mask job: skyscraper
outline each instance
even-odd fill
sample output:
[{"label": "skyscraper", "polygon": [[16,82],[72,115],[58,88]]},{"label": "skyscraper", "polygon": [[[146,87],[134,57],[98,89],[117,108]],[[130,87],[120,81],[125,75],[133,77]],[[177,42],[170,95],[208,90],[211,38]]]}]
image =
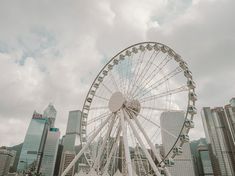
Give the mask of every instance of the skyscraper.
[{"label": "skyscraper", "polygon": [[41,163],[44,149],[47,137],[48,132],[51,127],[54,127],[54,124],[56,116],[56,111],[53,105],[49,104],[47,108],[45,110],[43,114],[43,115],[34,111],[32,118],[25,137],[21,152],[20,157],[18,164],[17,170],[20,171],[28,170],[30,168],[38,172],[41,166]]},{"label": "skyscraper", "polygon": [[43,155],[40,169],[40,173],[42,173],[42,175],[51,176],[55,175],[54,174],[55,163],[56,163],[57,152],[59,144],[60,132],[58,128],[50,128],[49,132],[48,132],[46,141],[43,153]]},{"label": "skyscraper", "polygon": [[80,131],[81,111],[79,110],[74,110],[76,111],[71,111],[70,110],[67,124],[66,133],[66,134],[63,140],[64,150],[65,151],[74,151],[75,149],[74,147],[78,145],[80,145]]},{"label": "skyscraper", "polygon": [[[181,129],[184,122],[184,113],[181,111],[176,112],[172,112],[168,111],[170,112],[164,112],[161,114],[160,121],[162,132],[162,139],[163,149],[164,155],[169,151],[177,139],[165,132],[167,131],[172,134],[178,135],[179,134]],[[172,175],[177,176],[195,176],[193,164],[190,147],[189,143],[185,143],[182,148],[183,149],[183,153],[181,155],[177,156],[174,158],[175,162],[175,164],[173,167],[169,167],[169,170]]]},{"label": "skyscraper", "polygon": [[[73,152],[69,151],[64,151],[61,158],[60,174],[59,174],[60,176],[63,172],[68,166],[75,157],[75,155],[76,155],[74,151]],[[75,171],[75,167],[72,167],[66,175],[67,176],[73,176]]]},{"label": "skyscraper", "polygon": [[0,150],[0,176],[4,176],[8,174],[10,168],[13,164],[16,153],[15,151],[11,151],[7,149],[5,148],[7,147],[1,147]]},{"label": "skyscraper", "polygon": [[[80,140],[81,120],[81,112],[80,110],[76,110],[74,111],[70,111],[69,114],[66,131],[66,134],[63,138],[62,145],[63,143],[63,151],[61,159],[60,168],[60,175],[65,170],[68,165],[68,162],[72,162],[69,160],[72,159],[78,151],[75,150],[75,146],[81,145],[80,144]],[[72,174],[72,175],[74,174],[74,170],[78,171],[78,164],[76,164],[76,168],[73,167],[69,173],[69,175]]]},{"label": "skyscraper", "polygon": [[46,132],[48,127],[47,124],[47,119],[43,118],[42,119],[42,114],[40,114],[35,111],[34,112],[32,118],[25,137],[23,146],[21,151],[20,158],[18,164],[17,170],[20,171],[26,170],[31,167],[36,167],[38,160],[38,156],[42,148],[42,144],[44,143],[46,136]]},{"label": "skyscraper", "polygon": [[46,109],[44,110],[43,117],[44,118],[48,119],[48,121],[50,128],[53,128],[54,126],[54,124],[57,112],[54,106],[50,103]]},{"label": "skyscraper", "polygon": [[194,164],[195,175],[198,176],[203,176],[214,175],[211,160],[209,154],[208,146],[205,138],[200,138],[200,139],[190,142],[190,145],[193,158]]},{"label": "skyscraper", "polygon": [[212,161],[213,170],[215,175],[230,176],[235,175],[235,151],[232,134],[231,131],[231,123],[230,125],[224,109],[223,107],[219,107],[212,109],[208,107],[204,107],[202,113],[202,118],[208,144],[210,154]]}]

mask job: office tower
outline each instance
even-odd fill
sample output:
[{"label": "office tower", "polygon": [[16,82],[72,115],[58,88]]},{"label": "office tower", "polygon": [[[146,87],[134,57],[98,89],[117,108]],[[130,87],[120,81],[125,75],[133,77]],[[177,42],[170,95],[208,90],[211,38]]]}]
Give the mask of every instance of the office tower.
[{"label": "office tower", "polygon": [[190,142],[190,146],[193,159],[194,163],[194,167],[195,173],[196,176],[201,176],[214,175],[211,160],[209,154],[208,145],[205,138],[201,138],[197,140],[195,140]]},{"label": "office tower", "polygon": [[[169,151],[177,139],[168,133],[178,136],[184,122],[184,113],[181,111],[176,112],[172,112],[168,111],[170,112],[163,112],[161,115],[160,119],[162,139],[163,149],[164,155]],[[185,143],[182,148],[184,152],[180,155],[179,155],[174,158],[175,162],[175,164],[173,167],[169,167],[169,170],[172,175],[177,176],[193,176],[195,175],[194,170],[190,147],[189,143]],[[169,133],[166,132],[167,129]]]},{"label": "office tower", "polygon": [[214,175],[213,172],[212,166],[209,154],[208,148],[206,144],[200,143],[197,147],[198,156],[199,176],[205,176]]},{"label": "office tower", "polygon": [[51,176],[55,175],[54,174],[54,171],[56,160],[58,148],[59,144],[60,132],[58,128],[50,128],[50,129],[48,132],[46,141],[44,149],[43,154],[42,160],[40,168],[40,173],[42,173],[42,175]]},{"label": "office tower", "polygon": [[17,170],[20,171],[26,170],[33,167],[36,167],[38,162],[40,153],[42,153],[43,144],[46,138],[46,134],[48,126],[47,123],[47,119],[43,118],[42,119],[42,114],[40,114],[35,111],[34,111],[33,115],[26,134],[22,148],[18,164]]},{"label": "office tower", "polygon": [[8,174],[10,167],[14,165],[13,164],[15,157],[16,153],[15,151],[11,151],[9,150],[5,147],[1,147],[0,150],[0,176],[4,176]]},{"label": "office tower", "polygon": [[71,111],[69,112],[69,116],[67,124],[66,133],[65,137],[63,139],[64,151],[74,151],[75,149],[74,147],[78,145],[80,145],[80,131],[81,111],[79,110],[74,110],[76,111]]},{"label": "office tower", "polygon": [[230,144],[232,148],[235,148],[235,98],[233,98],[230,100],[230,104],[226,105],[225,108],[226,113],[229,126],[231,134],[231,140],[233,141],[230,141]]},{"label": "office tower", "polygon": [[63,145],[61,144],[59,144],[57,153],[55,167],[54,171],[54,175],[57,176],[59,175],[60,166],[61,160],[63,149]]},{"label": "office tower", "polygon": [[44,110],[43,117],[44,118],[48,119],[48,121],[50,128],[53,128],[54,126],[54,124],[57,112],[54,106],[50,103],[46,109]]},{"label": "office tower", "polygon": [[[75,146],[79,146],[81,144],[80,141],[80,133],[81,127],[80,123],[81,119],[81,111],[79,110],[73,110],[75,111],[70,111],[69,114],[66,131],[66,135],[64,136],[62,140],[63,148],[63,152],[61,161],[60,166],[60,174],[62,174],[62,171],[68,166],[67,162],[68,164],[69,159],[71,159],[73,154],[75,155],[78,151],[75,150]],[[71,170],[73,170],[72,174],[73,172],[74,174],[74,170],[78,171],[78,164],[76,164],[76,168],[73,167]]]},{"label": "office tower", "polygon": [[233,139],[231,131],[231,123],[230,125],[224,109],[223,107],[219,107],[212,109],[208,107],[204,107],[202,111],[202,118],[208,144],[209,151],[212,162],[213,170],[215,175],[230,176],[235,175],[235,152],[234,143],[232,143]]},{"label": "office tower", "polygon": [[[60,176],[63,172],[68,166],[75,157],[75,155],[76,155],[74,151],[73,152],[69,151],[64,151],[66,152],[63,152],[61,160],[60,170],[60,174],[59,174]],[[73,176],[75,171],[75,167],[72,167],[66,175],[67,176]]]}]

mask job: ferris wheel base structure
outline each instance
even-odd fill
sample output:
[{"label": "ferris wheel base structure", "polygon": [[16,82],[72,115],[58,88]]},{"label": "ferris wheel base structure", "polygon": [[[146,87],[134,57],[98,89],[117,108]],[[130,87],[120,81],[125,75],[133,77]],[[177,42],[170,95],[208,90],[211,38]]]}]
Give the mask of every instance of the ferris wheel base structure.
[{"label": "ferris wheel base structure", "polygon": [[[121,51],[117,54],[103,67],[94,80],[85,99],[82,111],[81,128],[81,141],[82,149],[61,175],[65,176],[77,162],[79,158],[83,157],[83,161],[86,165],[85,169],[81,168],[77,175],[118,176],[118,175],[131,176],[139,175],[144,176],[148,176],[155,175],[159,176],[164,175],[170,176],[168,168],[174,165],[174,158],[183,153],[182,145],[189,141],[188,133],[190,129],[194,127],[193,118],[197,111],[195,105],[197,98],[195,91],[196,86],[193,80],[192,72],[189,69],[187,64],[182,57],[169,47],[163,44],[155,42],[142,42],[131,46]],[[179,133],[174,134],[160,125],[160,117],[163,112],[169,112],[184,111],[184,120],[180,126]],[[163,133],[174,141],[167,151],[161,152],[155,147],[161,145]]]}]

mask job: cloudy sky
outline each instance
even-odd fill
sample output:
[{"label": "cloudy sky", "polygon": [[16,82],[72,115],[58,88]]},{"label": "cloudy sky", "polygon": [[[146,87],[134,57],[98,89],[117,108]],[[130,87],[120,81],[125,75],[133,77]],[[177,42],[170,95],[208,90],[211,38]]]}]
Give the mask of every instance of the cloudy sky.
[{"label": "cloudy sky", "polygon": [[[56,0],[21,0],[17,1],[9,0],[0,0],[0,11],[0,121],[0,146],[4,145],[9,146],[21,143],[24,139],[25,134],[34,110],[42,112],[51,101],[58,111],[56,122],[56,126],[60,128],[62,135],[65,131],[66,125],[69,110],[81,109],[85,97],[89,87],[94,78],[106,61],[122,49],[132,44],[143,41],[156,41],[168,45],[183,56],[194,75],[194,79],[197,84],[197,92],[199,99],[196,107],[200,110],[204,106],[218,106],[225,105],[235,94],[235,35],[234,10],[235,4],[234,0],[139,0],[85,0]],[[196,115],[196,127],[190,134],[192,139],[196,139],[204,136],[200,115]]]}]

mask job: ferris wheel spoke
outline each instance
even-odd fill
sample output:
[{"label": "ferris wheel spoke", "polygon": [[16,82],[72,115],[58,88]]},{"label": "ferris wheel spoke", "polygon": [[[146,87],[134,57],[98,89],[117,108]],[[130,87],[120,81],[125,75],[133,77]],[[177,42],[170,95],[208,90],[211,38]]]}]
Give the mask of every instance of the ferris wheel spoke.
[{"label": "ferris wheel spoke", "polygon": [[145,53],[145,50],[144,52],[140,52],[138,60],[136,63],[135,68],[133,73],[132,86],[131,86],[129,91],[128,92],[129,95],[131,93],[131,91],[135,85],[136,80],[139,73],[139,71],[142,65]]},{"label": "ferris wheel spoke", "polygon": [[92,107],[88,110],[91,110],[89,111],[94,110],[107,109],[108,109],[108,106],[100,106],[96,107]]},{"label": "ferris wheel spoke", "polygon": [[133,53],[128,59],[128,65],[129,69],[127,69],[128,73],[127,71],[127,78],[128,82],[127,80],[128,85],[127,83],[127,88],[125,93],[127,96],[128,97],[129,97],[128,92],[131,82],[131,75],[132,73],[131,66],[133,63]]},{"label": "ferris wheel spoke", "polygon": [[105,97],[103,97],[99,95],[95,95],[93,96],[103,100],[109,101],[109,99]]},{"label": "ferris wheel spoke", "polygon": [[185,85],[174,89],[165,91],[166,92],[161,92],[161,93],[153,95],[148,97],[143,97],[145,98],[140,99],[140,103],[142,103],[148,101],[154,100],[159,98],[166,97],[166,96],[176,94],[184,91],[188,91],[189,90],[187,85]]},{"label": "ferris wheel spoke", "polygon": [[151,120],[143,116],[144,115],[139,114],[140,116],[141,117],[148,121],[149,122],[157,127],[165,132],[169,135],[177,139],[179,137],[175,136],[175,135],[164,128],[160,126],[160,125],[155,122],[154,122]]},{"label": "ferris wheel spoke", "polygon": [[112,72],[109,72],[111,80],[116,89],[116,91],[120,91],[119,87],[116,80],[113,75]]},{"label": "ferris wheel spoke", "polygon": [[139,149],[139,145],[136,138],[134,136],[133,132],[130,131],[132,131],[130,125],[128,125],[129,130],[131,135],[132,140],[135,145],[133,146],[135,146],[134,151],[134,155],[135,153],[134,160],[136,157],[136,161],[138,166],[139,175],[140,173],[141,175],[143,170],[144,174],[148,174],[147,173],[144,166],[140,150]]},{"label": "ferris wheel spoke", "polygon": [[180,111],[176,109],[165,108],[151,107],[147,106],[143,106],[142,108],[141,106],[141,109],[152,110],[163,112],[165,111],[178,112]]},{"label": "ferris wheel spoke", "polygon": [[[141,98],[153,90],[156,89],[168,80],[172,78],[177,75],[183,71],[180,67],[177,67],[176,69],[171,72],[160,79],[156,82],[152,84],[149,88],[147,88],[148,90],[142,94],[137,97]],[[136,97],[138,96],[133,96]]]},{"label": "ferris wheel spoke", "polygon": [[106,90],[112,94],[113,93],[102,81],[101,84]]},{"label": "ferris wheel spoke", "polygon": [[107,130],[101,146],[98,152],[98,155],[95,160],[93,168],[99,170],[98,162],[100,161],[100,158],[104,151],[105,145],[107,144],[107,140],[110,136],[112,130],[116,119],[116,115],[115,117],[113,117],[109,126]]},{"label": "ferris wheel spoke", "polygon": [[[104,168],[104,172],[108,172],[108,169],[112,158],[118,147],[118,143],[120,138],[121,128],[121,126],[119,125],[118,131],[117,131],[114,144],[113,145],[109,155],[106,163]],[[120,120],[119,123],[120,124]]]},{"label": "ferris wheel spoke", "polygon": [[94,118],[88,121],[87,122],[88,125],[91,123],[95,122],[107,116],[111,115],[112,114],[108,111],[106,111],[106,112],[99,115],[95,117],[92,117]]},{"label": "ferris wheel spoke", "polygon": [[154,154],[159,163],[161,163],[161,166],[164,167],[164,162],[163,164],[162,159],[159,152],[158,153],[154,145],[151,141],[149,137],[142,126],[141,125],[141,124],[137,118],[135,117],[133,117],[134,120],[136,125],[137,125],[140,130],[144,136],[146,140]]},{"label": "ferris wheel spoke", "polygon": [[[151,66],[153,61],[157,56],[159,52],[156,53],[155,49],[149,58],[141,72],[138,77],[136,81],[136,85],[141,85],[141,83],[145,76],[149,70]],[[131,95],[132,93],[133,95],[136,90],[136,87],[139,88],[137,87],[139,86],[135,86],[131,91]]]},{"label": "ferris wheel spoke", "polygon": [[[141,138],[135,128],[132,122],[128,116],[127,114],[125,117],[125,118],[128,123],[130,126],[132,130],[134,135],[137,139],[141,147],[151,166],[154,171],[154,172],[157,176],[161,176],[161,175],[158,169],[149,153],[146,148]],[[123,112],[126,113],[126,111]]]},{"label": "ferris wheel spoke", "polygon": [[[167,54],[166,56],[161,63],[158,64],[160,65],[155,65],[153,62],[152,65],[156,67],[148,76],[145,77],[147,78],[142,81],[140,85],[142,86],[136,88],[138,89],[133,93],[135,94],[141,89],[145,87],[147,87],[147,86],[155,77],[157,75],[160,73],[170,60],[172,60],[172,59],[170,56],[169,58]],[[136,86],[138,86],[137,84]]]}]

